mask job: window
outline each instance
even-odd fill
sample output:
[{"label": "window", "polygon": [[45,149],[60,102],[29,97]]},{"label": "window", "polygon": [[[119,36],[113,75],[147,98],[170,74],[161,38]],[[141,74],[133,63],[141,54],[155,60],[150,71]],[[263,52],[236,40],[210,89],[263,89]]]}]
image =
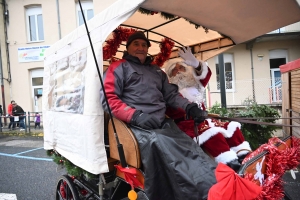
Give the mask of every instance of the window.
[{"label": "window", "polygon": [[37,41],[43,41],[44,39],[44,33],[43,22],[42,9],[39,5],[39,7],[35,6],[36,7],[30,7],[26,8],[26,17],[27,29],[28,41],[32,42]]},{"label": "window", "polygon": [[43,77],[34,77],[36,78],[32,78],[32,86],[39,86],[43,85]]},{"label": "window", "polygon": [[[82,1],[81,3],[84,14],[84,16],[86,20],[87,21],[94,17],[93,4],[93,2],[91,1]],[[78,20],[78,26],[82,25],[83,23],[84,25],[84,22],[80,7],[79,3],[76,3],[76,9],[78,18],[77,22]]]},{"label": "window", "polygon": [[[225,78],[225,83],[226,91],[233,91],[234,89],[234,72],[233,55],[231,54],[223,54],[224,58],[224,62]],[[219,71],[218,56],[215,57],[216,67],[216,74],[217,86],[217,90],[220,90],[220,75]]]}]

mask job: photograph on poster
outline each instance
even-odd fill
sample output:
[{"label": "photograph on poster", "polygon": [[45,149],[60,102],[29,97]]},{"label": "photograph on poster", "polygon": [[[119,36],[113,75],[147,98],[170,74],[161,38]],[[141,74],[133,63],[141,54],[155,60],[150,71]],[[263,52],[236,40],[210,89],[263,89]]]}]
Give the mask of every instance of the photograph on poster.
[{"label": "photograph on poster", "polygon": [[61,59],[54,63],[50,67],[50,74],[49,83],[50,87],[48,95],[48,102],[49,110],[54,111],[72,113],[77,113],[82,114],[84,105],[85,76],[84,71],[87,59],[86,49],[83,49],[67,57]]}]

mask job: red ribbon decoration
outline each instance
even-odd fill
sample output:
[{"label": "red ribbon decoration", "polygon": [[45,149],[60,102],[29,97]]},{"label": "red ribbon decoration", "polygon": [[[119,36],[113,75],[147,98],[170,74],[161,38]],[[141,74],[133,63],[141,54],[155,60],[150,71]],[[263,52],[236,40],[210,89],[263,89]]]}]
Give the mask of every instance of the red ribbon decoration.
[{"label": "red ribbon decoration", "polygon": [[118,170],[124,174],[125,178],[126,181],[130,184],[132,189],[135,187],[140,187],[140,188],[144,189],[144,185],[136,178],[137,174],[137,169],[135,168],[123,168],[122,166],[116,165],[115,166]]},{"label": "red ribbon decoration", "polygon": [[223,163],[219,163],[217,167],[215,172],[217,181],[217,183],[210,188],[208,195],[208,200],[251,200],[257,197],[260,193],[262,189],[261,187],[250,181],[246,179],[242,178],[237,174],[229,167]]}]

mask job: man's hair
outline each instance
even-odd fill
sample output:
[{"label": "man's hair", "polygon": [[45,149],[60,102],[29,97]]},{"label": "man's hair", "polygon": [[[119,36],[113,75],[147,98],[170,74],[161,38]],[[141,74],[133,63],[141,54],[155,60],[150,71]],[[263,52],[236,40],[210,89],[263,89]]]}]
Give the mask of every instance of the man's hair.
[{"label": "man's hair", "polygon": [[12,100],[11,99],[11,104],[16,101]]}]

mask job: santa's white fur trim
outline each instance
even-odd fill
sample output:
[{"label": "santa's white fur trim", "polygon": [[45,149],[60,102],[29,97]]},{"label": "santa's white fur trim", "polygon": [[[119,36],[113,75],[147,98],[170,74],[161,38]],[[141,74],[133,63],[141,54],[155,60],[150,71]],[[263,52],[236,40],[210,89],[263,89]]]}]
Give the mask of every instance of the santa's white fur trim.
[{"label": "santa's white fur trim", "polygon": [[197,80],[200,80],[205,79],[208,73],[208,68],[207,64],[203,61],[199,60],[200,64],[201,62],[202,68],[202,72],[200,76],[195,76],[196,81]]},{"label": "santa's white fur trim", "polygon": [[166,62],[165,63],[162,68],[164,68],[164,70],[168,77],[171,77],[172,71],[176,65],[176,63],[180,63],[179,62],[183,64],[183,66],[187,67],[185,66],[188,66],[184,63],[182,62],[185,61],[181,58],[174,58],[176,59],[171,59]]},{"label": "santa's white fur trim", "polygon": [[218,127],[213,127],[211,128],[210,128],[202,133],[202,134],[197,137],[196,142],[200,145],[201,145],[208,140],[213,136],[219,133],[224,134],[225,131],[226,133],[226,130],[222,128]]},{"label": "santa's white fur trim", "polygon": [[218,164],[220,162],[226,164],[236,159],[238,159],[237,155],[236,154],[233,150],[229,150],[231,151],[227,151],[220,154],[216,157],[215,156],[215,160]]},{"label": "santa's white fur trim", "polygon": [[227,127],[227,130],[229,134],[229,138],[232,137],[232,136],[236,130],[236,128],[240,128],[239,129],[241,128],[241,124],[238,122],[233,121],[229,123]]},{"label": "santa's white fur trim", "polygon": [[208,123],[209,127],[215,127],[215,123],[213,123],[211,119],[206,119],[206,120]]},{"label": "santa's white fur trim", "polygon": [[[248,142],[246,141],[243,142],[243,143],[235,147],[231,147],[231,149],[235,152],[237,152],[242,149],[248,149],[246,150],[240,151],[237,155],[239,156],[244,155],[250,152],[251,151],[252,151],[250,146]],[[248,150],[250,151],[247,151]]]}]

